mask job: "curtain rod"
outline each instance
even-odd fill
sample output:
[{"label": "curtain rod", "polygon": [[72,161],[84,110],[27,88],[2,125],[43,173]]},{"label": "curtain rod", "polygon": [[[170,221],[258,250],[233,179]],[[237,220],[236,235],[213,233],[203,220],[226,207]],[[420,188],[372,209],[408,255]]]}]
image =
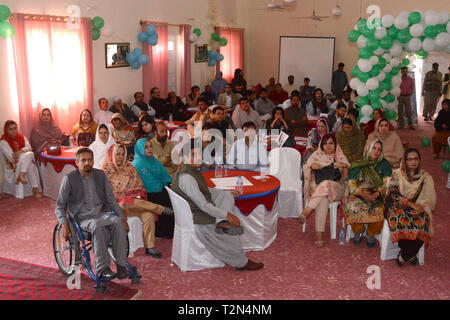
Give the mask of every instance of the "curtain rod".
[{"label": "curtain rod", "polygon": [[164,22],[147,21],[141,20],[140,23],[141,26],[145,24],[146,23],[148,23],[156,25],[162,25],[164,24],[170,26],[182,26],[182,24],[172,24]]},{"label": "curtain rod", "polygon": [[232,30],[241,31],[245,31],[245,29],[243,28],[227,27],[225,26],[217,26],[214,28],[221,28],[225,30]]},{"label": "curtain rod", "polygon": [[[72,18],[69,16],[58,16],[50,15],[32,14],[23,14],[25,19],[28,20],[39,20],[43,21],[44,20],[48,20],[53,21],[53,20],[57,21],[61,21],[61,20],[65,22],[69,20],[69,19],[73,19],[70,21],[75,22],[76,20],[76,18]],[[14,14],[11,14],[10,18],[14,18],[17,13],[16,14],[12,13]],[[78,18],[81,19],[82,17]],[[92,18],[87,18],[90,19]]]}]

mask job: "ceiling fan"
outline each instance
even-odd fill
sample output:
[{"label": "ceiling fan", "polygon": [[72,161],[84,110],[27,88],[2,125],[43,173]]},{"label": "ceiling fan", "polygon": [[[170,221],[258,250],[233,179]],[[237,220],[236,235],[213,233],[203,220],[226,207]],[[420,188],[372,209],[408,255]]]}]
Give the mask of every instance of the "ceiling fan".
[{"label": "ceiling fan", "polygon": [[310,19],[318,21],[322,21],[322,19],[329,18],[329,16],[318,16],[315,14],[315,10],[313,10],[313,14],[311,16],[301,17],[295,17],[292,19]]}]

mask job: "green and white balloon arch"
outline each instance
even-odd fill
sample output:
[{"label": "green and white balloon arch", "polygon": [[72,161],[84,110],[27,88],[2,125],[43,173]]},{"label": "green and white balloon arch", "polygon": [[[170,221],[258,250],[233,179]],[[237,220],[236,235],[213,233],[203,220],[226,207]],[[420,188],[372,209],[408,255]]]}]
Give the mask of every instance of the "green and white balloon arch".
[{"label": "green and white balloon arch", "polygon": [[348,36],[349,41],[355,42],[359,48],[359,59],[356,66],[352,68],[352,78],[349,84],[351,88],[356,90],[358,94],[357,104],[360,108],[360,116],[358,120],[363,123],[367,123],[371,118],[374,109],[383,108],[387,117],[395,126],[395,120],[397,116],[397,108],[398,102],[396,98],[400,95],[401,76],[400,71],[402,66],[408,66],[411,61],[406,56],[414,55],[420,59],[425,59],[432,51],[442,51],[450,54],[450,24],[448,12],[441,12],[416,10],[412,12],[403,11],[395,18],[391,15],[385,15],[380,18],[360,19],[353,30],[349,31]]}]

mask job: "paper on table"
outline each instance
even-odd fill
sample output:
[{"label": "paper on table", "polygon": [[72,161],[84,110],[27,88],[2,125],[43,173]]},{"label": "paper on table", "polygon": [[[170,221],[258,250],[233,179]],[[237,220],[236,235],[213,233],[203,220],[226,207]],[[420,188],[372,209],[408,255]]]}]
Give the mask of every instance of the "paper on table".
[{"label": "paper on table", "polygon": [[[218,189],[234,189],[237,185],[237,181],[238,177],[228,177],[224,178],[211,178],[211,181],[215,184],[215,188]],[[243,186],[252,186],[253,184],[247,179],[243,176],[242,175]]]}]

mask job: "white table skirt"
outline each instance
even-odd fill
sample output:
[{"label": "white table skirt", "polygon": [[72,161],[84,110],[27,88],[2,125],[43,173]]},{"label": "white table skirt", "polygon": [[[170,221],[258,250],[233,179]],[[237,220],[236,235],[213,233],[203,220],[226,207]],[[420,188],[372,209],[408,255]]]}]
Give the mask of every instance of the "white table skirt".
[{"label": "white table skirt", "polygon": [[46,166],[44,162],[40,162],[38,167],[42,181],[43,195],[54,200],[57,200],[59,193],[61,183],[64,176],[69,173],[76,169],[76,167],[70,164],[66,164],[61,172],[56,172],[52,164],[48,161]]}]

